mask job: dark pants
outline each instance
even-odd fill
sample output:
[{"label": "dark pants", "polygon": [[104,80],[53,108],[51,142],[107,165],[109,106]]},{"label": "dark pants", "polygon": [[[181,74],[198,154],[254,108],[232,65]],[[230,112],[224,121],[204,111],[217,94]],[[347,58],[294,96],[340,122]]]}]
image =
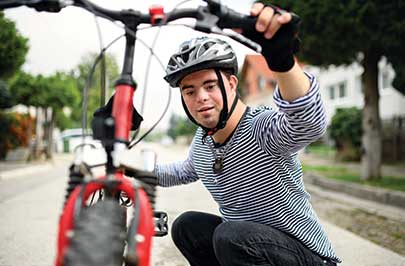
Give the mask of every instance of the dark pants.
[{"label": "dark pants", "polygon": [[204,213],[191,211],[182,214],[174,221],[171,231],[174,243],[192,266],[214,266],[219,265],[224,266],[233,265],[231,266],[244,265],[299,266],[331,266],[336,264],[322,258],[308,249],[297,240],[286,234],[269,226],[263,225],[256,223],[239,221],[223,222],[221,218],[215,215]]}]

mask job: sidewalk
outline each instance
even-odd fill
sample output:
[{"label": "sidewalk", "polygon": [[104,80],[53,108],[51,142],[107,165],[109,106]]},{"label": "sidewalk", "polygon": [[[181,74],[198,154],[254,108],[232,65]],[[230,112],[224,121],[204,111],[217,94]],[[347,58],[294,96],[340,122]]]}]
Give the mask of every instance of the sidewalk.
[{"label": "sidewalk", "polygon": [[[343,262],[340,266],[405,266],[405,257],[379,246],[348,231],[322,220],[321,222],[325,228],[335,248],[338,255],[342,258]],[[159,188],[158,193],[157,210],[167,211],[169,218],[170,224],[178,215],[187,210],[199,210],[214,213],[218,213],[216,204],[200,182],[191,185],[168,188]],[[55,158],[53,162],[27,164],[23,163],[0,162],[0,183],[4,180],[15,178],[21,178],[34,172],[48,171],[53,165],[71,160],[72,154],[60,154],[55,156]],[[167,266],[183,266],[187,264],[172,242],[169,236],[162,238],[154,238],[153,254],[152,265]],[[153,145],[149,147],[158,152],[158,161],[163,162],[177,161],[186,157],[187,151],[187,147],[165,147]],[[382,210],[391,208],[385,205],[378,205],[370,201],[365,201],[367,208],[372,208]]]}]

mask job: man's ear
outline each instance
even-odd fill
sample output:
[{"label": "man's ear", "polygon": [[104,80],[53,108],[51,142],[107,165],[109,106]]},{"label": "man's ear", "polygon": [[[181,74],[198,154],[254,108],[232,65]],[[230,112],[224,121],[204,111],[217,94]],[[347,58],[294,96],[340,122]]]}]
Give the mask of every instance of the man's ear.
[{"label": "man's ear", "polygon": [[233,75],[231,75],[229,79],[229,81],[231,89],[236,91],[237,89],[238,84],[238,80],[237,76]]}]

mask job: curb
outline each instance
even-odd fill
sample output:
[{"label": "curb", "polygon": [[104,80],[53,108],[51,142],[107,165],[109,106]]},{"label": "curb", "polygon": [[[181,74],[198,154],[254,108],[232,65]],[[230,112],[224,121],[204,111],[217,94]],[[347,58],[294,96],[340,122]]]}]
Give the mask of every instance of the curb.
[{"label": "curb", "polygon": [[330,190],[344,193],[360,198],[398,207],[405,209],[405,193],[398,191],[394,191],[382,188],[377,188],[365,185],[360,185],[337,180],[328,179],[309,172],[304,174],[305,181],[317,186]]}]

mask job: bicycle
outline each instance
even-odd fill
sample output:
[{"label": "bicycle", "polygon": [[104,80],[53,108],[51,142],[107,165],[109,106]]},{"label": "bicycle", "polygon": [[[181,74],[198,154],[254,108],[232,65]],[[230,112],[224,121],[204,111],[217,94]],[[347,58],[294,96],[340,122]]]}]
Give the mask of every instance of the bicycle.
[{"label": "bicycle", "polygon": [[[244,31],[254,31],[255,18],[237,12],[221,4],[219,0],[204,0],[205,4],[196,8],[178,9],[165,13],[162,7],[151,7],[148,14],[130,10],[115,11],[106,9],[86,0],[59,1],[55,0],[6,0],[0,2],[0,9],[15,7],[23,5],[34,8],[38,11],[58,12],[63,8],[70,5],[82,8],[98,16],[114,21],[119,21],[125,25],[126,46],[122,72],[115,85],[115,94],[102,114],[95,118],[93,126],[94,138],[102,142],[107,158],[105,165],[106,174],[91,179],[91,166],[79,162],[71,166],[66,199],[60,219],[55,266],[84,265],[107,265],[116,266],[124,264],[130,266],[150,266],[151,239],[153,235],[164,236],[168,232],[167,213],[154,211],[155,185],[144,180],[154,180],[153,169],[154,162],[149,162],[152,166],[146,172],[121,163],[120,159],[130,147],[130,130],[139,127],[140,119],[134,111],[132,101],[137,84],[132,78],[137,29],[140,25],[163,26],[170,22],[183,18],[195,18],[197,23],[191,27],[198,31],[225,35],[259,52],[260,46],[236,32],[226,32],[222,29],[240,28]],[[131,201],[133,208],[133,217],[129,223],[126,222],[126,214],[119,202],[123,193],[126,197],[124,205]],[[103,199],[94,204],[91,203],[96,192]],[[138,183],[123,175],[131,171]]]}]

